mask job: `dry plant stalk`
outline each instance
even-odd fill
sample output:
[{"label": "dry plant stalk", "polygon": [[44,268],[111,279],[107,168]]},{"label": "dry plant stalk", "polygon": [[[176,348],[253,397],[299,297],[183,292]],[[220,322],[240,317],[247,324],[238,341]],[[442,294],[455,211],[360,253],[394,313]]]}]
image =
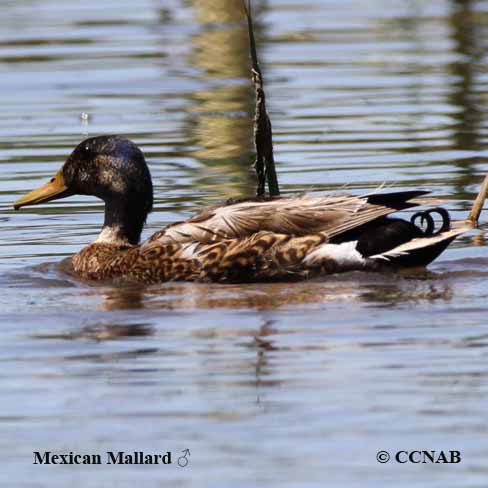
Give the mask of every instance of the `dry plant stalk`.
[{"label": "dry plant stalk", "polygon": [[485,201],[488,195],[488,174],[484,180],[481,187],[476,199],[475,200],[472,208],[467,220],[475,226],[477,225]]}]

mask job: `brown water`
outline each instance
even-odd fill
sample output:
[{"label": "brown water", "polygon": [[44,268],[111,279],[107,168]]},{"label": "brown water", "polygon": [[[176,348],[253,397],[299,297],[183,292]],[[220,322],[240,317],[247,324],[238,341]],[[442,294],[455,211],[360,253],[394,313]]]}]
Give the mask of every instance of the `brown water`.
[{"label": "brown water", "polygon": [[[231,286],[171,283],[146,289],[83,285],[60,272],[58,263],[97,236],[102,218],[100,202],[81,196],[13,213],[11,202],[52,175],[74,146],[88,134],[121,133],[133,138],[145,150],[154,177],[156,204],[145,235],[188,216],[204,203],[253,194],[251,123],[253,103],[248,74],[247,38],[237,0],[166,0],[62,2],[58,0],[3,1],[0,6],[0,319],[1,327],[0,486],[30,487],[184,486],[239,487],[385,486],[454,487],[487,486],[488,311],[486,225],[458,240],[427,272],[400,275],[352,273],[307,283]],[[486,170],[488,83],[488,3],[480,1],[330,0],[272,0],[256,4],[257,32],[274,128],[277,167],[284,192],[336,190],[346,185],[354,192],[367,191],[386,181],[394,189],[429,188],[438,196],[451,198],[446,205],[455,218],[464,218]],[[173,452],[174,460],[187,448],[191,451],[189,466],[34,466],[33,451],[100,453],[107,451]],[[461,450],[461,464],[378,464],[377,451]]]}]

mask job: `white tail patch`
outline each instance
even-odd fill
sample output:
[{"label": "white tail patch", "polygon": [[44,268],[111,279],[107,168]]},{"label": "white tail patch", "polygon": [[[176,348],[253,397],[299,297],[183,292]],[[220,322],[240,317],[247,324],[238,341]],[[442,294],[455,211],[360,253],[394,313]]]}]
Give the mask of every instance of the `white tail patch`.
[{"label": "white tail patch", "polygon": [[360,268],[366,265],[366,259],[356,250],[357,241],[350,241],[339,244],[322,244],[304,258],[303,264],[307,266],[313,266],[320,265],[321,262],[330,261],[334,262],[339,266],[345,268]]}]

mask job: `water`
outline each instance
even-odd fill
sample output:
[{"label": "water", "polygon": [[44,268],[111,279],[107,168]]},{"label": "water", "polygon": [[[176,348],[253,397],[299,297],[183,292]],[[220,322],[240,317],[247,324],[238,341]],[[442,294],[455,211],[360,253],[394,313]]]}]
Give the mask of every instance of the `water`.
[{"label": "water", "polygon": [[[74,146],[88,134],[121,133],[133,138],[146,151],[155,184],[155,208],[144,235],[187,217],[201,205],[253,194],[251,122],[253,106],[248,69],[247,39],[238,0],[86,1],[78,5],[57,0],[3,1],[0,7],[0,214],[2,225],[0,252],[1,391],[0,426],[1,486],[40,487],[163,486],[261,487],[364,486],[486,487],[488,449],[486,441],[488,313],[486,224],[455,242],[427,271],[400,275],[352,273],[306,283],[233,286],[173,283],[150,287],[89,286],[63,274],[58,263],[94,238],[100,229],[102,206],[92,198],[76,197],[14,213],[11,202],[52,175]],[[346,185],[354,192],[368,191],[385,181],[392,189],[427,188],[450,200],[445,205],[456,219],[465,217],[486,170],[488,5],[481,1],[392,1],[272,0],[255,4],[257,33],[273,123],[280,181],[285,192],[337,190]],[[191,450],[189,466],[33,466],[33,451],[101,453],[108,451],[172,452],[175,461],[185,448]],[[378,450],[461,450],[461,464],[378,464]]]}]

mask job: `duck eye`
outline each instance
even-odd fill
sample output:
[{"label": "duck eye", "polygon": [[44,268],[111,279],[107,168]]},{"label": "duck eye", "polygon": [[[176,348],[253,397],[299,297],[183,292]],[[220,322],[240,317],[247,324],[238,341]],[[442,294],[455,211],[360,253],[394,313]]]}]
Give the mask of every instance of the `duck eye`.
[{"label": "duck eye", "polygon": [[54,176],[52,179],[51,177],[50,183],[53,183],[55,180]]}]

